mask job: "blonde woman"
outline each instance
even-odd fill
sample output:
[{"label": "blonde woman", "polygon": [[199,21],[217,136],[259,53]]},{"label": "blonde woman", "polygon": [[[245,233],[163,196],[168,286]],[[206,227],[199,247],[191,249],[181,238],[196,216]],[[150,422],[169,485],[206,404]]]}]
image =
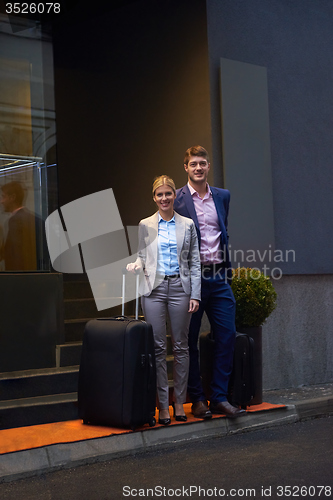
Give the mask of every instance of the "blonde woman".
[{"label": "blonde woman", "polygon": [[180,215],[173,210],[173,206],[176,195],[176,189],[173,180],[164,174],[154,180],[152,191],[158,211],[153,215],[139,222],[139,248],[137,261],[127,265],[127,270],[132,272],[143,271],[143,281],[140,289],[143,312],[146,320],[152,325],[154,337],[157,378],[157,392],[159,403],[159,423],[165,425],[171,424],[171,420],[169,412],[169,394],[166,355],[167,351],[166,318],[168,312],[170,321],[174,360],[173,378],[174,382],[174,400],[173,404],[174,416],[177,421],[187,421],[183,406],[186,400],[189,363],[188,340],[188,332],[191,315],[198,310],[201,290],[201,272],[199,250],[196,230],[193,221]]}]

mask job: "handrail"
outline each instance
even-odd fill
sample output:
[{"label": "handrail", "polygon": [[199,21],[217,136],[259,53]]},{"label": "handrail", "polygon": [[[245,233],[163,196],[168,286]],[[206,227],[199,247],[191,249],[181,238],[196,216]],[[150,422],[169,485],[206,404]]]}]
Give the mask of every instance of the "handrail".
[{"label": "handrail", "polygon": [[26,156],[15,155],[5,154],[0,153],[0,160],[4,159],[5,160],[30,160],[28,161],[34,160],[39,162],[40,161],[43,159],[42,157]]},{"label": "handrail", "polygon": [[3,154],[0,153],[0,163],[1,161],[5,162],[0,166],[0,172],[2,173],[8,170],[12,170],[16,169],[29,167],[36,164],[39,169],[43,159],[42,157],[28,156],[15,155]]}]

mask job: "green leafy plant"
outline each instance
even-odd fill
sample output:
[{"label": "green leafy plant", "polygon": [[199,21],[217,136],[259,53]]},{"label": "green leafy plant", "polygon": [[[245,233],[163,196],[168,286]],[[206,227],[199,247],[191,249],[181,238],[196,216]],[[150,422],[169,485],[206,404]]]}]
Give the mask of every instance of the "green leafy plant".
[{"label": "green leafy plant", "polygon": [[275,308],[277,295],[270,279],[261,273],[259,269],[242,267],[233,270],[233,278],[231,286],[236,300],[236,328],[243,327],[254,327],[261,326]]}]

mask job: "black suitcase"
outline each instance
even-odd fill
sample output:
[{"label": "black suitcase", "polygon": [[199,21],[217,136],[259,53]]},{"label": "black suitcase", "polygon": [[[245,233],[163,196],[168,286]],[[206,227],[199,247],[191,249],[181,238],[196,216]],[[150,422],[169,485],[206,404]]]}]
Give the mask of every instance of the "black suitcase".
[{"label": "black suitcase", "polygon": [[119,316],[121,317],[96,319],[88,322],[85,327],[79,376],[78,398],[79,416],[86,423],[110,426],[135,428],[147,423],[151,426],[155,426],[156,380],[156,374],[154,344],[152,326],[144,321]]},{"label": "black suitcase", "polygon": [[255,377],[254,354],[254,343],[253,338],[248,335],[237,333],[235,341],[234,356],[233,368],[229,383],[229,402],[245,409],[251,402],[255,396]]},{"label": "black suitcase", "polygon": [[[233,369],[230,377],[228,395],[228,399],[231,404],[245,408],[250,404],[255,395],[255,377],[254,354],[254,343],[252,338],[247,335],[237,333],[236,335],[234,352]],[[210,400],[211,392],[210,385],[213,371],[214,341],[211,332],[204,332],[200,334],[199,344],[200,354],[200,366],[203,390],[208,400]]]}]

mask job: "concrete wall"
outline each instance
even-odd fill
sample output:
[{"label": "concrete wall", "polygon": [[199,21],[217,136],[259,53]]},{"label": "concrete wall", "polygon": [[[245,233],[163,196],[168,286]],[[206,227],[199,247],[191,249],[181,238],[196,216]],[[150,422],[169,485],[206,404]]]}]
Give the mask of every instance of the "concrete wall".
[{"label": "concrete wall", "polygon": [[[331,159],[333,155],[332,127],[333,83],[331,68],[333,63],[332,6],[330,0],[293,0],[248,0],[207,0],[207,13],[210,74],[213,157],[216,166],[220,161],[221,169],[214,171],[215,183],[223,185],[221,106],[219,73],[221,58],[262,67],[267,70],[267,79],[274,219],[275,249],[280,250],[283,261],[272,264],[283,270],[283,278],[273,282],[278,295],[278,306],[263,328],[263,384],[265,389],[294,387],[333,381],[333,347],[332,343],[333,319],[333,238],[333,198],[331,194],[333,182]],[[238,226],[235,217],[229,227],[230,244]],[[248,208],[236,206],[240,218]],[[260,267],[259,261],[248,263],[249,267]],[[244,175],[239,175],[239,183],[246,182]],[[295,260],[291,253],[287,254],[288,250],[295,250]],[[231,192],[231,213],[233,208]]]},{"label": "concrete wall", "polygon": [[333,275],[314,276],[310,275],[294,275],[292,276],[285,276],[273,283],[278,296],[276,309],[267,320],[263,327],[263,389],[276,389],[333,382]]},{"label": "concrete wall", "polygon": [[[213,156],[215,165],[222,161],[221,125],[219,87],[220,57],[267,68],[268,97],[270,128],[275,236],[275,247],[283,251],[293,249],[296,253],[296,262],[284,262],[282,266],[284,272],[290,274],[310,274],[333,273],[333,240],[330,236],[333,232],[333,198],[331,194],[333,179],[332,159],[333,155],[333,142],[331,136],[333,125],[333,82],[331,69],[333,62],[332,0],[259,0],[207,0],[208,35],[210,72]],[[215,170],[215,182],[222,182],[222,172]],[[232,244],[232,232],[238,228],[229,227]]]}]

